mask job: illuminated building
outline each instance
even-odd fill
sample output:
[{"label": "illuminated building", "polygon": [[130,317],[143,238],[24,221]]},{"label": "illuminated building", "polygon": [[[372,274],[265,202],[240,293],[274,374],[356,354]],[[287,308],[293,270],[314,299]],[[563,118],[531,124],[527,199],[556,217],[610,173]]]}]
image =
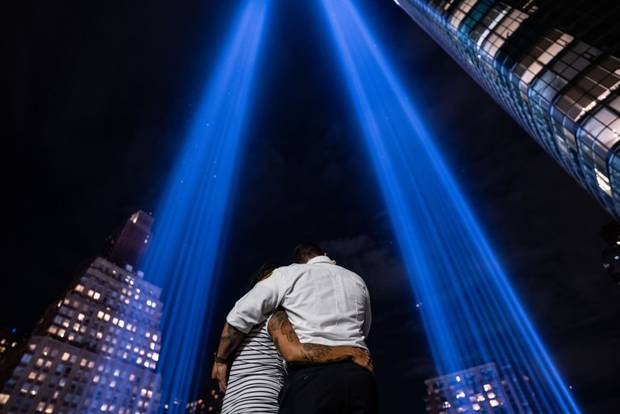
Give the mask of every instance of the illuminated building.
[{"label": "illuminated building", "polygon": [[[97,257],[74,283],[62,298],[48,310],[16,359],[11,372],[0,393],[0,413],[91,413],[112,412],[121,414],[154,413],[158,409],[161,379],[156,370],[161,344],[160,320],[162,308],[159,288],[145,281],[141,271],[133,272],[131,263],[126,263],[124,268],[103,257]],[[141,238],[141,249],[131,246],[130,251],[137,252],[147,246]]]},{"label": "illuminated building", "polygon": [[[191,414],[207,414],[205,413],[216,414],[221,413],[222,406],[223,400],[222,396],[216,388],[213,388],[209,393],[205,395],[194,401],[192,401],[186,404],[186,413]],[[164,405],[164,412],[166,412],[166,408]]]},{"label": "illuminated building", "polygon": [[511,395],[514,395],[513,387],[510,379],[502,379],[494,363],[489,363],[424,381],[427,387],[426,412],[436,414],[469,413],[476,412],[485,413],[508,414],[532,412],[526,411],[515,402]]},{"label": "illuminated building", "polygon": [[15,327],[7,330],[3,330],[0,334],[0,361],[2,361],[4,357],[8,354],[20,344],[20,339],[17,335]]},{"label": "illuminated building", "polygon": [[616,1],[556,0],[395,0],[399,5],[424,29],[568,172],[616,218],[620,219],[620,161],[619,157],[620,125],[620,97],[617,92],[620,81],[620,9]]}]

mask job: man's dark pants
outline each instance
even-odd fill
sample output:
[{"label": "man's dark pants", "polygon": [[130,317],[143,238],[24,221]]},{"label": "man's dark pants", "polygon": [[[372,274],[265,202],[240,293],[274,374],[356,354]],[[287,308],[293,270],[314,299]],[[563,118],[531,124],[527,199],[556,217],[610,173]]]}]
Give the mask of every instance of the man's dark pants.
[{"label": "man's dark pants", "polygon": [[289,374],[280,395],[280,407],[279,414],[377,414],[377,406],[375,376],[365,369],[351,362],[336,363],[299,367],[289,367]]}]

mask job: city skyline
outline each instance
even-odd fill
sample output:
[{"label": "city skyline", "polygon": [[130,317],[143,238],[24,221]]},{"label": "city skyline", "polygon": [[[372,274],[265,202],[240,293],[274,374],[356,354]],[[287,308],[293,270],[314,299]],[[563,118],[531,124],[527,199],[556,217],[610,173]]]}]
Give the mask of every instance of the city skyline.
[{"label": "city skyline", "polygon": [[[205,33],[217,40],[220,26],[206,27],[198,11],[207,6],[210,15],[227,16],[227,7],[195,4],[164,18],[166,7],[154,3],[140,19],[152,22],[175,21],[169,25],[149,23],[161,28],[161,35],[150,29],[140,37],[127,25],[112,39],[99,32],[105,19],[81,31],[98,45],[121,43],[122,32],[146,41],[149,36],[189,39],[180,52],[163,41],[133,58],[140,69],[157,68],[147,82],[139,83],[107,65],[93,65],[99,58],[80,60],[85,53],[79,40],[62,52],[48,44],[47,49],[64,57],[55,60],[61,66],[77,58],[80,72],[72,81],[85,93],[71,96],[69,87],[50,94],[52,111],[40,130],[35,127],[40,108],[15,101],[19,133],[42,145],[33,153],[20,141],[16,154],[26,167],[13,196],[18,210],[14,249],[18,257],[7,261],[8,273],[24,276],[7,281],[1,323],[26,332],[53,295],[58,295],[81,262],[91,258],[113,225],[137,209],[154,210],[182,128],[180,117],[195,100],[195,86],[210,64],[196,65],[192,52],[203,43]],[[377,185],[367,171],[367,160],[353,142],[357,132],[343,106],[340,88],[322,62],[324,52],[316,43],[317,29],[310,35],[300,28],[274,24],[276,42],[266,57],[275,71],[260,88],[275,91],[263,96],[252,124],[247,158],[242,167],[239,193],[232,205],[231,231],[220,265],[223,284],[219,289],[214,319],[245,289],[247,276],[266,258],[288,262],[288,251],[299,239],[314,239],[326,244],[339,262],[349,264],[366,277],[374,292],[378,317],[370,343],[384,371],[378,373],[386,406],[402,403],[406,388],[420,396],[414,406],[422,409],[423,380],[433,375],[419,321],[391,308],[409,306],[402,269],[386,222],[385,209],[373,190]],[[611,403],[614,394],[609,381],[611,364],[601,364],[601,372],[589,373],[579,355],[589,354],[598,360],[613,355],[616,290],[600,267],[600,254],[604,246],[597,233],[610,218],[574,183],[457,67],[434,45],[398,7],[368,3],[363,7],[374,16],[410,85],[425,80],[418,88],[425,115],[441,133],[441,146],[458,172],[458,179],[467,192],[521,292],[535,322],[579,397],[589,407]],[[117,49],[98,48],[106,62],[121,62],[137,44],[131,42]],[[20,93],[32,103],[41,91],[21,87],[32,82],[26,70],[18,82]],[[275,19],[303,19],[305,9],[281,6]],[[391,334],[412,346],[392,362]],[[22,68],[48,53],[32,44],[37,53],[19,59]],[[87,92],[94,78],[104,83],[98,97]],[[96,169],[92,153],[112,164]],[[79,108],[93,107],[92,117],[79,118]],[[398,382],[389,379],[404,366],[409,367]],[[40,82],[52,83],[55,74],[50,70]],[[94,119],[106,119],[104,128],[98,129]],[[587,342],[588,337],[603,338],[599,344]],[[85,19],[93,9],[77,10]],[[307,219],[307,211],[316,211],[317,219]],[[45,22],[23,28],[28,33]],[[577,328],[581,334],[577,339],[571,334]],[[103,9],[102,16],[114,9]]]}]

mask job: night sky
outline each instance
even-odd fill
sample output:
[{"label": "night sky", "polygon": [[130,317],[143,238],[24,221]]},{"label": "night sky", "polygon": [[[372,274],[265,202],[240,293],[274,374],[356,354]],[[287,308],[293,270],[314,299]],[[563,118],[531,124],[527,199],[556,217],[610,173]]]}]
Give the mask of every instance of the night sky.
[{"label": "night sky", "polygon": [[[27,333],[48,306],[62,295],[69,282],[103,247],[106,237],[135,210],[154,211],[202,87],[208,76],[234,10],[225,2],[187,0],[183,4],[153,0],[130,3],[73,1],[24,5],[14,22],[15,37],[9,74],[5,77],[10,107],[4,135],[12,141],[5,151],[4,197],[12,212],[4,217],[9,226],[0,293],[0,328],[15,327]],[[212,338],[219,332],[225,313],[245,290],[250,273],[265,260],[287,262],[293,245],[302,240],[319,240],[334,259],[365,277],[373,299],[374,323],[369,343],[376,359],[382,412],[424,412],[424,380],[435,374],[377,184],[357,129],[327,34],[314,2],[274,2],[248,133],[247,149],[241,163],[222,263],[221,284]],[[543,150],[394,3],[365,0],[359,3],[429,125],[540,334],[586,413],[615,413],[620,402],[616,376],[620,369],[620,291],[599,266],[604,243],[598,232],[612,218],[553,161]]]}]

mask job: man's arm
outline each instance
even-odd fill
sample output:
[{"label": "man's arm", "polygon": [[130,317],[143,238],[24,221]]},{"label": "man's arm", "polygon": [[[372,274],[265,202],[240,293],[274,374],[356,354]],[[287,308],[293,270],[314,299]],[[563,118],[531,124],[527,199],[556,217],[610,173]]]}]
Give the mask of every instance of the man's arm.
[{"label": "man's arm", "polygon": [[256,286],[240,299],[236,303],[232,310],[228,314],[226,319],[227,323],[233,326],[238,330],[244,333],[248,333],[254,326],[264,321],[265,316],[273,312],[281,303],[289,288],[290,283],[286,283],[288,279],[279,269],[275,269],[271,276],[257,283]]},{"label": "man's arm", "polygon": [[227,387],[228,373],[232,356],[245,337],[245,334],[226,322],[225,324],[220,339],[213,366],[211,377],[218,381],[220,390],[221,392],[225,392]]},{"label": "man's arm", "polygon": [[278,350],[284,359],[288,362],[325,363],[349,360],[373,372],[374,369],[370,355],[365,351],[359,348],[348,346],[328,346],[319,344],[305,343],[301,343],[290,322],[285,311],[279,310],[273,314],[268,325],[268,330]]}]

